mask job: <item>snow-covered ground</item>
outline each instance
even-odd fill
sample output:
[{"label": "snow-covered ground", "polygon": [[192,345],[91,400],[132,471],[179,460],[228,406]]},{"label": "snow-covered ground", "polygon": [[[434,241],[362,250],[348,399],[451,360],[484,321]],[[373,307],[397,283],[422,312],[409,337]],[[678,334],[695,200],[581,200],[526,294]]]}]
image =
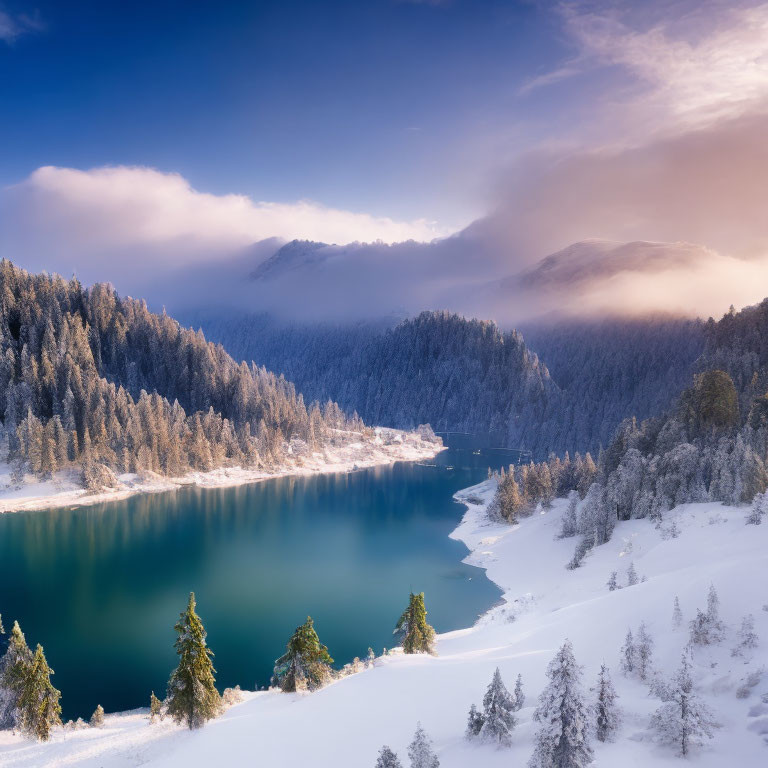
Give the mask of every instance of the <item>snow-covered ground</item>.
[{"label": "snow-covered ground", "polygon": [[[665,675],[675,670],[688,639],[687,623],[706,602],[710,583],[717,587],[728,632],[721,645],[693,653],[697,687],[721,724],[713,740],[689,759],[703,768],[768,766],[768,705],[760,701],[768,691],[767,673],[744,699],[735,694],[749,672],[768,665],[768,580],[768,525],[745,526],[745,511],[714,503],[687,505],[667,514],[661,531],[646,519],[618,524],[612,540],[592,553],[578,571],[565,570],[576,540],[557,540],[563,502],[512,527],[487,522],[483,513],[493,488],[489,482],[457,494],[469,504],[463,521],[453,535],[470,546],[469,562],[488,568],[488,575],[505,590],[505,601],[470,628],[439,636],[437,657],[392,655],[311,695],[256,692],[198,732],[188,732],[167,722],[150,726],[146,711],[108,716],[105,728],[68,732],[59,729],[50,744],[32,744],[8,733],[0,734],[0,765],[33,767],[81,765],[109,768],[143,765],[178,767],[254,764],[276,768],[311,765],[315,768],[373,768],[379,747],[387,743],[407,766],[406,747],[419,720],[433,738],[442,768],[524,766],[532,752],[533,708],[545,682],[545,667],[565,638],[571,639],[577,659],[584,667],[585,689],[594,683],[603,660],[610,666],[624,712],[623,726],[614,744],[595,744],[595,766],[631,768],[681,765],[671,749],[657,745],[648,729],[649,716],[660,704],[639,681],[622,677],[618,670],[619,651],[627,630],[645,620],[655,641],[654,664]],[[510,751],[466,742],[463,737],[470,704],[479,704],[497,665],[510,690],[518,673],[522,673],[527,700]],[[731,657],[736,629],[745,613],[753,613],[761,645],[744,658]],[[605,586],[612,570],[618,570],[620,584],[631,561],[645,582],[611,592]],[[674,595],[678,595],[684,616],[683,629],[672,629]],[[675,539],[669,535],[673,521],[680,533]]]},{"label": "snow-covered ground", "polygon": [[91,504],[119,500],[137,493],[169,491],[186,485],[206,487],[223,487],[255,482],[286,475],[306,475],[322,473],[344,472],[400,461],[411,461],[432,458],[443,449],[442,443],[423,440],[417,433],[377,427],[372,438],[365,438],[358,433],[336,430],[331,443],[321,452],[307,452],[304,444],[293,443],[282,464],[270,471],[237,467],[220,468],[209,472],[192,472],[181,477],[170,478],[150,473],[144,475],[126,474],[118,476],[118,486],[95,493],[85,491],[79,481],[79,472],[63,471],[47,482],[27,475],[23,484],[18,487],[11,482],[11,467],[0,462],[0,513],[33,509]]}]

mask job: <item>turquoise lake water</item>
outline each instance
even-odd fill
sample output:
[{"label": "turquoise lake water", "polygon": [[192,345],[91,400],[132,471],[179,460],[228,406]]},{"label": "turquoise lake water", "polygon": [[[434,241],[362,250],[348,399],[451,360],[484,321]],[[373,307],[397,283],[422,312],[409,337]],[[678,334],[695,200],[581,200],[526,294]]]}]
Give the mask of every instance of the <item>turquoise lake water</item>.
[{"label": "turquoise lake water", "polygon": [[215,656],[219,689],[237,684],[248,689],[268,685],[273,665],[295,627],[311,614],[320,637],[339,666],[373,647],[377,653],[393,644],[392,630],[412,591],[425,591],[430,622],[441,632],[468,626],[500,598],[500,590],[478,569],[462,563],[467,547],[449,538],[465,508],[451,500],[454,492],[484,479],[488,466],[496,468],[510,459],[502,451],[451,448],[426,464],[402,463],[350,473],[273,480],[229,489],[189,488],[94,506],[0,515],[0,612],[7,630],[18,619],[30,645],[44,645],[66,718],[87,717],[100,702],[108,712],[147,706],[151,689],[161,696],[175,663],[173,626],[192,589]]}]

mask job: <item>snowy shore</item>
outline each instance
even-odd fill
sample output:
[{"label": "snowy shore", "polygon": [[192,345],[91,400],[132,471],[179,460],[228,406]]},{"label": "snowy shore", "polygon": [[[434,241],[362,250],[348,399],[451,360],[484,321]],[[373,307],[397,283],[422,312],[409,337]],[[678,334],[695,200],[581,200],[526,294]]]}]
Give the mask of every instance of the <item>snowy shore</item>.
[{"label": "snowy shore", "polygon": [[[710,583],[718,589],[726,635],[722,643],[694,652],[695,686],[720,722],[715,737],[689,759],[703,768],[737,765],[748,768],[766,765],[768,725],[768,677],[764,671],[743,699],[736,695],[749,674],[768,666],[768,613],[762,607],[768,600],[763,577],[768,567],[768,525],[745,526],[745,510],[715,503],[684,505],[667,514],[660,530],[646,519],[619,523],[611,541],[595,550],[576,571],[565,570],[576,540],[557,538],[564,502],[511,526],[488,522],[485,512],[494,484],[484,483],[456,494],[468,507],[453,537],[468,543],[468,561],[483,568],[504,591],[504,602],[487,613],[472,627],[438,636],[438,657],[393,655],[377,659],[373,667],[342,679],[311,695],[254,692],[198,732],[188,732],[167,721],[150,726],[146,710],[107,716],[105,728],[56,732],[49,744],[32,744],[8,733],[0,733],[0,765],[23,768],[76,765],[110,768],[140,765],[193,768],[214,764],[237,765],[255,758],[261,766],[311,765],[317,768],[373,768],[379,747],[387,743],[407,765],[406,747],[419,720],[433,739],[442,768],[498,768],[526,764],[533,748],[533,713],[548,663],[565,638],[571,639],[578,662],[584,666],[584,691],[593,684],[603,661],[611,667],[625,719],[615,743],[595,744],[595,765],[628,768],[683,765],[671,749],[657,744],[648,727],[649,717],[660,703],[639,680],[623,677],[618,670],[619,651],[627,629],[645,621],[655,642],[653,665],[665,677],[673,672],[688,641],[687,623],[706,602]],[[464,741],[468,707],[479,703],[497,665],[510,688],[520,672],[527,697],[509,751]],[[731,657],[737,625],[745,613],[753,613],[760,645],[746,657]],[[615,569],[623,585],[630,562],[647,581],[610,592],[605,584]],[[682,629],[674,629],[671,621],[674,595],[679,595],[684,621]]]},{"label": "snowy shore", "polygon": [[414,461],[430,459],[445,448],[442,443],[422,439],[417,433],[385,428],[376,428],[372,438],[363,438],[360,434],[338,430],[332,445],[326,446],[322,452],[299,452],[291,448],[280,466],[269,470],[234,467],[219,468],[208,472],[191,472],[181,477],[170,478],[150,473],[140,476],[136,474],[125,474],[118,476],[118,486],[97,492],[89,492],[83,488],[75,471],[59,472],[52,480],[40,481],[30,476],[18,487],[11,482],[11,467],[0,463],[0,513],[46,508],[79,506],[121,500],[138,493],[152,493],[168,491],[191,485],[207,488],[218,488],[252,483],[288,475],[308,475],[326,473],[343,473],[365,468],[402,461]]}]

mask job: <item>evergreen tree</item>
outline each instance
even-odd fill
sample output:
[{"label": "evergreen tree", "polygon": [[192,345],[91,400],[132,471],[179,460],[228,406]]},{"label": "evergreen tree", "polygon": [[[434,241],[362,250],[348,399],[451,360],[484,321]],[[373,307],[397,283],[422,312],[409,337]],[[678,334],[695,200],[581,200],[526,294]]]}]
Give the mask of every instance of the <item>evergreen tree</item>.
[{"label": "evergreen tree", "polygon": [[11,631],[7,648],[3,656],[0,660],[0,728],[8,728],[17,725],[19,716],[18,704],[20,693],[33,659],[33,655],[27,644],[24,636],[17,621],[15,621]]},{"label": "evergreen tree", "polygon": [[596,687],[594,691],[596,695],[596,701],[594,706],[595,718],[595,735],[600,742],[610,741],[621,723],[621,714],[616,701],[618,697],[612,682],[609,671],[605,664],[602,664]]},{"label": "evergreen tree", "polygon": [[157,719],[162,717],[162,704],[155,694],[152,690],[150,698],[150,722],[155,722]]},{"label": "evergreen tree", "polygon": [[550,681],[540,697],[534,718],[541,726],[535,736],[536,747],[529,764],[533,768],[585,768],[592,760],[592,751],[589,741],[589,726],[588,709],[584,702],[580,684],[581,669],[576,663],[570,642],[566,641],[548,667],[547,675]]},{"label": "evergreen tree", "polygon": [[402,765],[396,754],[387,746],[383,746],[380,751],[374,768],[402,768]]},{"label": "evergreen tree", "polygon": [[753,614],[747,614],[743,619],[739,630],[737,634],[737,645],[732,651],[732,656],[742,656],[746,652],[755,648],[758,644],[758,637],[755,631],[755,624]]},{"label": "evergreen tree", "polygon": [[408,753],[410,760],[411,768],[439,768],[440,763],[433,751],[431,741],[419,723],[418,724],[414,737],[408,748]]},{"label": "evergreen tree", "polygon": [[288,643],[286,653],[276,660],[272,683],[285,692],[292,692],[306,690],[312,691],[320,688],[331,679],[333,672],[330,666],[333,662],[326,647],[320,643],[319,638],[314,628],[312,619],[308,616],[306,622],[297,628]]},{"label": "evergreen tree", "polygon": [[525,695],[523,689],[521,674],[518,674],[514,691],[514,711],[519,711],[524,707],[525,701]]},{"label": "evergreen tree", "polygon": [[91,727],[103,727],[104,723],[104,719],[105,715],[103,707],[99,704],[94,712],[91,717],[89,723]]},{"label": "evergreen tree", "polygon": [[674,603],[672,619],[672,624],[674,629],[678,629],[682,626],[683,618],[678,596],[675,596]]},{"label": "evergreen tree", "polygon": [[607,584],[609,591],[614,591],[620,588],[619,587],[617,581],[617,572],[613,570]]},{"label": "evergreen tree", "polygon": [[575,536],[578,530],[577,525],[577,509],[579,501],[579,495],[577,491],[573,490],[568,493],[568,504],[562,518],[561,525],[560,537],[565,538]]},{"label": "evergreen tree", "polygon": [[61,712],[59,701],[61,693],[51,685],[50,676],[54,673],[48,665],[42,647],[38,644],[31,662],[24,672],[18,690],[18,727],[26,736],[42,741],[48,741],[52,728],[61,724],[60,716]]},{"label": "evergreen tree", "polygon": [[637,651],[631,629],[628,629],[624,644],[621,649],[620,656],[620,667],[623,674],[629,675],[635,672],[636,668]]},{"label": "evergreen tree", "polygon": [[214,655],[206,643],[207,634],[200,618],[196,612],[196,603],[194,593],[190,593],[188,604],[174,628],[178,635],[175,645],[175,650],[179,657],[179,664],[169,679],[167,693],[167,713],[178,723],[184,723],[191,729],[202,727],[206,721],[218,715],[221,710],[221,700],[215,685],[215,671],[211,659]]},{"label": "evergreen tree", "polygon": [[484,722],[484,717],[478,710],[474,702],[471,706],[468,716],[467,729],[466,727],[465,736],[466,740],[471,740],[479,735],[482,729]]},{"label": "evergreen tree", "polygon": [[670,744],[676,747],[680,756],[687,757],[692,746],[701,744],[704,737],[713,738],[714,720],[709,710],[695,694],[688,661],[684,653],[680,668],[674,677],[670,692],[670,700],[662,705],[654,714],[651,720],[651,726],[656,731],[662,742]]},{"label": "evergreen tree", "polygon": [[646,681],[651,671],[651,662],[654,643],[652,638],[648,632],[645,622],[642,622],[638,630],[636,646],[636,669],[638,676],[642,681]]},{"label": "evergreen tree", "polygon": [[627,582],[628,586],[633,586],[639,583],[639,579],[633,562],[631,562],[628,568],[627,573]]},{"label": "evergreen tree", "polygon": [[513,713],[515,709],[515,701],[506,689],[502,680],[499,668],[496,669],[483,700],[483,724],[481,730],[481,739],[493,742],[500,747],[509,747],[512,742],[511,734],[516,724],[516,719]]},{"label": "evergreen tree", "polygon": [[419,653],[435,654],[434,643],[435,633],[433,627],[426,622],[427,611],[425,607],[424,592],[418,594],[410,593],[408,606],[401,616],[397,623],[394,633],[401,640],[404,652],[408,654]]}]

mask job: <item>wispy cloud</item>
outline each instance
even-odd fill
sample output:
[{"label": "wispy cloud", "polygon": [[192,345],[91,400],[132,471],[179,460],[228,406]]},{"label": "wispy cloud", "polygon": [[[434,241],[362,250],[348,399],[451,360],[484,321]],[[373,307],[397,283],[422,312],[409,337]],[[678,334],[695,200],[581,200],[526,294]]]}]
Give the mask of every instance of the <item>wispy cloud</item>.
[{"label": "wispy cloud", "polygon": [[10,44],[23,35],[42,31],[43,24],[37,11],[34,16],[23,14],[14,15],[0,8],[0,40]]},{"label": "wispy cloud", "polygon": [[623,81],[612,83],[602,106],[623,120],[622,131],[647,137],[649,131],[688,130],[725,118],[733,118],[765,105],[768,101],[768,2],[724,2],[720,0],[633,3],[586,0],[559,4],[557,8],[566,32],[577,48],[576,56],[550,71],[528,81],[520,90],[522,94],[553,84],[588,70],[614,69],[623,75]]}]

